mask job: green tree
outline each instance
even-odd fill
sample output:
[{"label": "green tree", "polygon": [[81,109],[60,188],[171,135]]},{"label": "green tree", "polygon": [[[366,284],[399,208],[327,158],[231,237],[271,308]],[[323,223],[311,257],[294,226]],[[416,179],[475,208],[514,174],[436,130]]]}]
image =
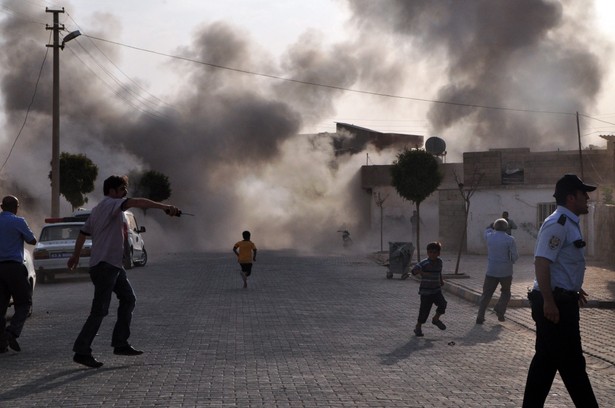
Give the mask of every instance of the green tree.
[{"label": "green tree", "polygon": [[420,260],[420,209],[421,202],[434,192],[442,182],[443,174],[441,173],[437,159],[431,154],[421,149],[405,149],[399,153],[391,168],[392,179],[392,183],[399,195],[403,198],[415,203],[417,215],[416,234],[416,241],[417,259]]},{"label": "green tree", "polygon": [[150,170],[142,174],[134,189],[135,196],[140,196],[156,201],[163,201],[167,199],[171,196],[172,189],[168,177],[162,173],[152,170]]},{"label": "green tree", "polygon": [[[94,189],[94,183],[98,175],[98,168],[88,157],[83,154],[74,154],[62,152],[60,156],[60,194],[71,204],[73,211],[88,202],[88,198],[85,194],[92,192]],[[50,171],[49,176],[51,181],[52,175]]]}]

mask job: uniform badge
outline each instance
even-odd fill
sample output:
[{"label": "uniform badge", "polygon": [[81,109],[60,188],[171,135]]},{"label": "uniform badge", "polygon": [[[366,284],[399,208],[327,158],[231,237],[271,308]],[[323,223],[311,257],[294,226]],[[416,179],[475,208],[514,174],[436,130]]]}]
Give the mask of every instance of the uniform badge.
[{"label": "uniform badge", "polygon": [[560,238],[556,236],[552,236],[549,241],[549,248],[552,250],[556,249],[560,244],[561,242]]}]

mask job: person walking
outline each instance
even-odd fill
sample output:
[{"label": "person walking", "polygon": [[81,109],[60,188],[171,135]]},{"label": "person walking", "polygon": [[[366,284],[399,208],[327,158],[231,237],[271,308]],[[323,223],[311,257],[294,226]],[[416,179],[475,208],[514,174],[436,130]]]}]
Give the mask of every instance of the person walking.
[{"label": "person walking", "polygon": [[512,234],[512,230],[515,229],[517,229],[517,225],[516,224],[513,220],[509,218],[509,214],[508,211],[503,211],[502,215],[501,219],[502,218],[507,221],[508,225],[506,231],[507,234],[510,235]]},{"label": "person walking", "polygon": [[[17,352],[22,350],[17,340],[20,336],[32,304],[32,289],[28,280],[28,272],[24,263],[24,242],[34,246],[37,241],[24,218],[17,216],[20,201],[14,196],[4,196],[0,206],[2,210],[0,214],[0,353],[8,352],[8,347]],[[13,298],[15,312],[8,327],[6,325],[6,314],[11,297]]]},{"label": "person walking", "polygon": [[181,216],[181,211],[176,207],[144,198],[126,198],[128,185],[128,177],[113,175],[106,179],[103,185],[104,199],[92,209],[91,214],[83,226],[76,241],[74,251],[67,263],[68,268],[72,270],[78,265],[82,248],[87,236],[91,236],[92,242],[89,273],[94,287],[94,296],[89,316],[86,321],[73,346],[74,356],[72,361],[93,368],[101,367],[103,363],[95,359],[92,355],[91,345],[110,306],[112,294],[115,293],[119,300],[117,319],[113,332],[111,345],[116,355],[133,356],[144,353],[134,348],[128,343],[132,314],[135,306],[136,298],[123,266],[124,243],[123,228],[123,211],[133,208],[155,208],[163,210],[170,216]]},{"label": "person walking", "polygon": [[493,222],[493,227],[487,227],[484,234],[487,243],[488,261],[488,265],[486,274],[483,285],[483,291],[479,303],[479,308],[476,320],[476,324],[482,324],[485,320],[485,312],[490,302],[494,292],[499,284],[501,293],[498,301],[494,308],[499,321],[505,321],[505,313],[511,297],[511,288],[513,273],[513,265],[519,257],[514,237],[507,234],[508,223],[505,219],[501,218]]},{"label": "person walking", "polygon": [[566,174],[557,181],[554,195],[557,205],[556,211],[546,218],[539,231],[535,251],[535,272],[536,276],[533,289],[528,295],[531,305],[532,317],[536,324],[536,334],[535,353],[530,365],[525,388],[523,404],[523,408],[543,407],[555,376],[558,371],[576,407],[593,408],[598,406],[586,369],[586,363],[583,353],[579,324],[580,316],[579,306],[587,303],[587,294],[582,288],[585,270],[584,242],[579,224],[580,220],[579,216],[588,213],[589,192],[594,191],[597,187],[585,183],[575,174]]},{"label": "person walking", "polygon": [[236,243],[233,247],[233,251],[236,255],[241,268],[241,274],[243,282],[243,288],[247,288],[247,280],[251,273],[253,264],[256,260],[257,249],[255,245],[251,240],[251,233],[248,231],[243,231],[242,236],[243,240]]}]

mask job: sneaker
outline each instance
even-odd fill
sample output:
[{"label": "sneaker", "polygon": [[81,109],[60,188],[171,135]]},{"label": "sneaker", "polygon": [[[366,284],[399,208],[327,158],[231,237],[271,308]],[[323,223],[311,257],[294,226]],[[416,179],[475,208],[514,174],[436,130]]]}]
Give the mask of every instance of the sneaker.
[{"label": "sneaker", "polygon": [[476,320],[476,324],[482,325],[484,323],[485,319],[483,318],[477,318]]},{"label": "sneaker", "polygon": [[432,320],[432,324],[436,325],[440,330],[445,330],[446,328],[446,326],[442,321],[438,320]]},{"label": "sneaker", "polygon": [[500,313],[496,313],[498,320],[498,321],[503,322],[506,320],[504,315]]},{"label": "sneaker", "polygon": [[7,335],[8,346],[13,350],[17,352],[20,352],[21,350],[20,346],[15,337],[12,333],[7,331],[6,335]]},{"label": "sneaker", "polygon": [[414,332],[417,337],[423,337],[424,335],[421,329],[414,328]]},{"label": "sneaker", "polygon": [[131,345],[126,345],[128,346],[116,347],[114,349],[114,354],[118,355],[131,356],[135,356],[143,354],[143,351],[138,350],[134,349]]},{"label": "sneaker", "polygon": [[73,361],[79,364],[81,364],[91,368],[98,368],[102,366],[103,364],[102,362],[98,361],[90,354],[78,354],[76,353],[73,358]]}]

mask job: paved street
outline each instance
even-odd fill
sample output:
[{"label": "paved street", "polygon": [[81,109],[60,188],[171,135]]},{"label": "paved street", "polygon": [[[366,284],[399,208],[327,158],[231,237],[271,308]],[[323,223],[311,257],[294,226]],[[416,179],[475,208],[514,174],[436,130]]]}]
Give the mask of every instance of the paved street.
[{"label": "paved street", "polygon": [[[128,271],[138,297],[132,328],[132,343],[147,352],[139,357],[113,356],[110,341],[116,300],[94,344],[94,355],[106,364],[101,369],[88,369],[72,362],[71,346],[87,315],[93,291],[87,275],[37,286],[34,315],[28,320],[20,341],[23,351],[0,354],[0,372],[3,379],[0,394],[0,407],[417,407],[520,407],[527,370],[532,355],[534,337],[527,308],[511,309],[508,320],[502,324],[488,314],[485,325],[475,326],[476,305],[447,291],[448,309],[442,320],[449,326],[444,332],[429,323],[424,326],[425,338],[417,338],[411,333],[418,313],[418,284],[415,280],[386,279],[384,268],[362,254],[307,256],[281,251],[261,251],[248,289],[244,289],[233,254],[152,254],[148,266]],[[615,367],[609,353],[592,352],[613,343],[613,310],[595,308],[582,310],[584,344],[593,350],[587,357],[589,374],[601,407],[613,406]],[[558,376],[546,406],[560,408],[573,406]],[[467,264],[477,270],[464,284],[481,286],[483,270]],[[454,269],[454,261],[444,258],[447,271]]]}]

